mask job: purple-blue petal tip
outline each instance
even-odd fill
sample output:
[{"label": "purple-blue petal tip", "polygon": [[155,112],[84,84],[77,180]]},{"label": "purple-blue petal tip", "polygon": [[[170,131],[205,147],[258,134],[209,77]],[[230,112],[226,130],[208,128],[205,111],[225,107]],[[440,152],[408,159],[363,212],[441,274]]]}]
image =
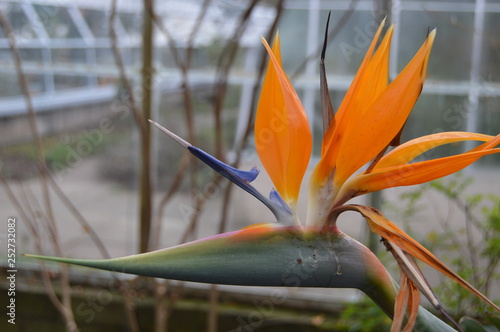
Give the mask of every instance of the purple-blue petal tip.
[{"label": "purple-blue petal tip", "polygon": [[272,189],[269,195],[270,200],[275,203],[275,205],[279,207],[283,210],[289,214],[292,214],[292,212],[290,208],[286,202],[284,201],[279,193],[279,192],[274,189]]}]

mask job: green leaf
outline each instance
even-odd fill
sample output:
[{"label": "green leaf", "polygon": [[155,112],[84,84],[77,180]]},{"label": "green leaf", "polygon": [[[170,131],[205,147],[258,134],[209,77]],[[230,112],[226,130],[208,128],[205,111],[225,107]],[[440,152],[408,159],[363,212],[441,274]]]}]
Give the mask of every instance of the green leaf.
[{"label": "green leaf", "polygon": [[467,316],[465,316],[461,318],[459,323],[462,328],[465,332],[493,332],[498,331],[498,329],[492,326],[484,326],[482,323],[475,319]]},{"label": "green leaf", "polygon": [[494,314],[489,312],[486,312],[486,315],[491,324],[500,331],[500,316]]}]

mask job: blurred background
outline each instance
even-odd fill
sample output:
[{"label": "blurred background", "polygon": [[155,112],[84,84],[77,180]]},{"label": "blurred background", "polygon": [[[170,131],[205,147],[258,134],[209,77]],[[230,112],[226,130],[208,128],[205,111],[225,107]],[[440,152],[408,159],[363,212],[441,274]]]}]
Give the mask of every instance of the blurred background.
[{"label": "blurred background", "polygon": [[[254,185],[262,192],[269,192],[273,187],[255,153],[252,134],[253,118],[266,59],[260,37],[270,40],[279,29],[284,67],[305,106],[315,139],[310,171],[319,157],[322,134],[318,64],[328,12],[332,13],[326,62],[328,81],[334,108],[338,107],[360,63],[378,24],[385,17],[396,24],[391,50],[390,79],[394,79],[420,47],[430,29],[438,28],[424,89],[406,125],[402,141],[441,131],[472,131],[496,136],[500,130],[500,4],[499,0],[421,1],[247,0],[172,0],[164,1],[0,0],[0,176],[1,247],[6,249],[7,218],[17,217],[17,323],[14,327],[1,320],[0,329],[10,331],[32,331],[35,327],[52,331],[324,331],[381,331],[391,322],[356,290],[278,289],[208,285],[150,279],[36,262],[20,255],[30,253],[80,258],[118,257],[166,247],[256,223],[273,221],[273,216],[259,202],[229,184],[156,129],[149,128],[147,119],[152,119],[220,159],[246,170],[257,165],[262,171]],[[500,215],[500,156],[488,156],[457,175],[423,186],[393,189],[358,201],[380,208],[389,217],[494,300],[499,299]],[[432,271],[427,271],[439,297],[455,317],[484,310],[483,305]],[[341,229],[370,247],[396,276],[398,271],[359,217],[348,215],[339,222]],[[422,158],[429,159],[467,151],[474,145],[459,144],[428,151]],[[2,293],[6,290],[7,250],[1,250]],[[301,197],[300,214],[305,215],[306,197]],[[271,295],[282,300],[269,303]]]}]

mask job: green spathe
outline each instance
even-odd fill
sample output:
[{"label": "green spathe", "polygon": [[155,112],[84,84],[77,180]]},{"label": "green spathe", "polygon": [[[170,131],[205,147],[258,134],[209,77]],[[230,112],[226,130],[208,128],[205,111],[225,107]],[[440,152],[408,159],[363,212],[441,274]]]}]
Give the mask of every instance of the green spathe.
[{"label": "green spathe", "polygon": [[[233,232],[225,233],[162,250],[119,258],[103,260],[75,259],[27,255],[31,257],[113,271],[152,277],[218,284],[253,286],[319,287],[330,288],[355,288],[364,292],[392,318],[396,292],[391,278],[376,256],[362,244],[335,229],[325,231],[309,230],[296,226],[282,226],[278,224],[265,224]],[[431,326],[431,329],[424,328],[420,331],[454,331],[434,316],[422,314],[421,326]]]}]

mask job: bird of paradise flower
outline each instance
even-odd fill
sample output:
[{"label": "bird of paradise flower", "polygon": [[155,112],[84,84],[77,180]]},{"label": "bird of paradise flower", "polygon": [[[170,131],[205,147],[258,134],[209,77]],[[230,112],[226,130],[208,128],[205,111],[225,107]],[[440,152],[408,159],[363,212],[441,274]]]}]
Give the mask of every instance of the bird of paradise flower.
[{"label": "bird of paradise flower", "polygon": [[[406,316],[404,331],[448,331],[449,327],[420,307],[419,291],[439,310],[447,316],[416,263],[415,258],[427,264],[464,287],[498,311],[498,307],[411,237],[372,207],[346,203],[354,197],[392,187],[420,184],[457,172],[486,155],[500,152],[500,137],[466,132],[443,132],[416,138],[403,144],[399,142],[402,129],[423,87],[428,60],[435,36],[435,30],[431,31],[415,56],[392,82],[388,83],[388,64],[393,25],[389,28],[377,47],[384,25],[385,19],[380,25],[344,99],[335,115],[330,101],[324,68],[324,46],[321,65],[321,94],[324,129],[321,157],[309,181],[308,213],[304,226],[298,218],[297,203],[302,180],[309,163],[312,147],[312,137],[305,111],[293,87],[282,68],[279,35],[275,37],[272,48],[262,39],[270,59],[262,87],[255,122],[255,144],[257,152],[276,189],[266,198],[250,184],[258,175],[258,169],[244,171],[230,167],[172,133],[155,122],[151,122],[186,148],[199,159],[265,204],[275,215],[277,222],[252,225],[241,230],[222,234],[159,251],[108,260],[88,260],[38,256],[33,257],[115,271],[155,277],[211,283],[241,285],[357,288],[363,291],[393,319],[392,331],[401,331]],[[380,236],[386,247],[394,256],[400,268],[401,278],[397,295],[391,278],[374,254],[360,243],[341,232],[336,223],[338,216],[345,211],[356,211],[365,218],[371,230]],[[484,143],[469,151],[456,155],[424,161],[411,162],[430,149],[446,144],[470,140]]]}]

